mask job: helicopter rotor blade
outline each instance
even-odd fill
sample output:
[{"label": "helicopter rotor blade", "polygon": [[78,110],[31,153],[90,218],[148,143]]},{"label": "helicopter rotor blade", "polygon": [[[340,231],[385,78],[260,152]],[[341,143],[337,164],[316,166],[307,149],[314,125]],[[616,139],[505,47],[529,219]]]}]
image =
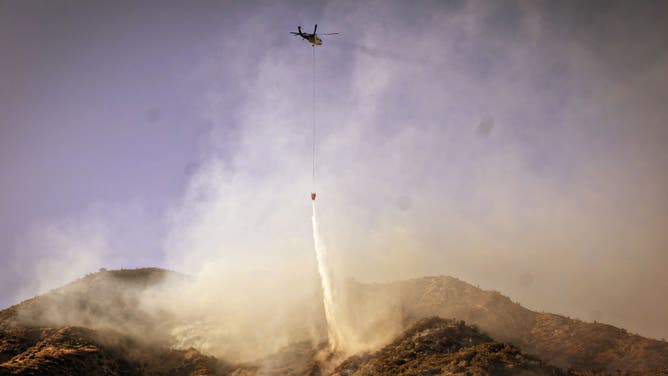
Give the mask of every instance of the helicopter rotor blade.
[{"label": "helicopter rotor blade", "polygon": [[317,24],[315,24],[313,33],[315,36],[317,29]]},{"label": "helicopter rotor blade", "polygon": [[322,34],[318,34],[321,35],[337,35],[340,33],[320,33]]}]

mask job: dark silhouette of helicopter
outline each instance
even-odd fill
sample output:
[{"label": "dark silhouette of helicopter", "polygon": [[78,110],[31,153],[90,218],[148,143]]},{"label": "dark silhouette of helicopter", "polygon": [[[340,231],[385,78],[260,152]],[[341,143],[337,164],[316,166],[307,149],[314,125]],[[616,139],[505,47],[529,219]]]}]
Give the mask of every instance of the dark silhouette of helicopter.
[{"label": "dark silhouette of helicopter", "polygon": [[323,44],[323,40],[318,36],[321,35],[336,35],[340,33],[330,33],[318,34],[316,33],[317,29],[317,25],[316,23],[314,28],[313,33],[306,33],[302,32],[301,26],[298,26],[298,32],[289,32],[292,34],[296,36],[300,36],[314,46]]}]

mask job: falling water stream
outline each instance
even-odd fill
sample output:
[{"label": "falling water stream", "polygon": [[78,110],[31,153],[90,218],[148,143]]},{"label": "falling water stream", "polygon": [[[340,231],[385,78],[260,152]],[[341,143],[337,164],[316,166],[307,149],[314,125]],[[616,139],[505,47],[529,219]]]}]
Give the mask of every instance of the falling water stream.
[{"label": "falling water stream", "polygon": [[334,287],[332,283],[332,279],[331,270],[328,264],[328,257],[327,250],[319,230],[316,213],[315,201],[312,201],[313,213],[312,218],[314,242],[317,261],[323,295],[323,303],[326,317],[328,337],[330,349],[335,350],[339,346],[340,337],[336,327],[336,312],[334,299],[335,295]]}]

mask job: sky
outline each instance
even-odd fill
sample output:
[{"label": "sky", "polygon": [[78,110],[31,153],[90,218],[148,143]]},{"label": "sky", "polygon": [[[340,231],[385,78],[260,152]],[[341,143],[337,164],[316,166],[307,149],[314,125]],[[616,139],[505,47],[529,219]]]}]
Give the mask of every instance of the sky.
[{"label": "sky", "polygon": [[232,2],[210,1],[0,1],[0,306],[5,307],[102,268],[161,266],[188,273],[315,273],[310,207],[313,104],[313,47],[288,32],[318,23],[320,32],[340,32],[315,49],[317,154],[316,187],[321,226],[338,273],[362,281],[388,281],[428,275],[451,275],[486,289],[494,289],[531,309],[613,324],[653,338],[668,337],[668,275],[668,148],[668,5],[659,1],[440,1]]}]

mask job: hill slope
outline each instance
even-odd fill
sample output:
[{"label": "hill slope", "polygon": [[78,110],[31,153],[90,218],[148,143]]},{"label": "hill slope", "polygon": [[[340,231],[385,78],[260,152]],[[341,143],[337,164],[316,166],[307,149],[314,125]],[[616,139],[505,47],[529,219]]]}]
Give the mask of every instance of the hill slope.
[{"label": "hill slope", "polygon": [[[359,355],[345,361],[336,371],[342,375],[380,374],[421,368],[421,364],[436,364],[442,371],[455,372],[459,369],[484,372],[506,372],[506,368],[548,372],[558,372],[525,353],[534,354],[550,364],[580,372],[596,371],[653,372],[660,374],[668,369],[668,344],[628,333],[612,326],[569,319],[562,316],[531,311],[496,292],[482,290],[452,277],[431,277],[384,284],[365,284],[350,282],[346,289],[348,316],[353,319],[361,338],[385,331],[384,338],[400,338],[376,354]],[[287,374],[296,375],[319,374],[331,369],[331,358],[323,357],[323,344],[315,346],[309,342],[295,343],[255,364],[240,366],[203,355],[194,349],[173,350],[169,334],[175,319],[167,312],[147,309],[142,300],[149,289],[170,280],[185,280],[186,276],[160,269],[146,268],[133,270],[105,271],[89,275],[63,287],[0,311],[0,374],[37,374],[43,371],[65,374],[166,374],[180,375],[203,374]],[[452,322],[432,319],[424,331],[413,328],[401,337],[404,330],[419,322],[418,328],[425,328],[422,319],[435,316],[463,320],[478,327],[481,331]],[[387,326],[382,323],[398,319],[399,325]],[[414,350],[423,346],[426,352],[420,353]],[[471,343],[462,342],[461,338],[471,338]]]},{"label": "hill slope", "polygon": [[419,321],[384,348],[372,354],[364,354],[351,357],[337,367],[334,374],[338,376],[405,375],[473,374],[480,375],[566,375],[561,370],[547,365],[538,359],[524,354],[518,349],[510,345],[495,341],[475,328],[465,325],[463,321],[447,320],[435,317]]},{"label": "hill slope", "polygon": [[60,328],[25,328],[3,331],[0,335],[0,353],[4,358],[0,364],[0,375],[125,375],[130,374],[179,375],[227,374],[231,372],[233,367],[212,357],[205,356],[194,350],[173,350],[160,345],[142,343],[118,332],[68,326]]},{"label": "hill slope", "polygon": [[[143,292],[164,282],[174,280],[185,280],[186,276],[167,270],[156,268],[141,268],[110,271],[103,269],[99,272],[91,274],[42,295],[29,299],[0,312],[0,326],[19,324],[25,326],[64,326],[62,325],[135,330],[135,326],[140,327],[142,331],[153,330],[159,331],[159,328],[154,328],[160,321],[155,313],[142,308]],[[161,320],[167,319],[160,316]]]},{"label": "hill slope", "polygon": [[235,367],[211,357],[202,355],[197,350],[175,350],[170,348],[162,323],[164,318],[142,310],[140,293],[171,278],[181,279],[186,278],[177,273],[155,268],[129,270],[103,271],[87,276],[46,294],[25,301],[0,312],[0,375],[121,375],[128,374],[179,375],[230,374],[234,369],[243,370],[243,367]]},{"label": "hill slope", "polygon": [[452,277],[427,277],[387,284],[361,284],[352,282],[353,300],[360,302],[384,299],[388,305],[401,312],[406,322],[410,323],[425,317],[436,316],[463,320],[478,327],[493,338],[513,344],[526,352],[534,354],[551,363],[567,369],[613,372],[617,370],[626,371],[645,371],[668,368],[668,343],[631,334],[622,329],[599,323],[588,323],[553,314],[534,312],[523,307],[497,292],[483,290]]}]

